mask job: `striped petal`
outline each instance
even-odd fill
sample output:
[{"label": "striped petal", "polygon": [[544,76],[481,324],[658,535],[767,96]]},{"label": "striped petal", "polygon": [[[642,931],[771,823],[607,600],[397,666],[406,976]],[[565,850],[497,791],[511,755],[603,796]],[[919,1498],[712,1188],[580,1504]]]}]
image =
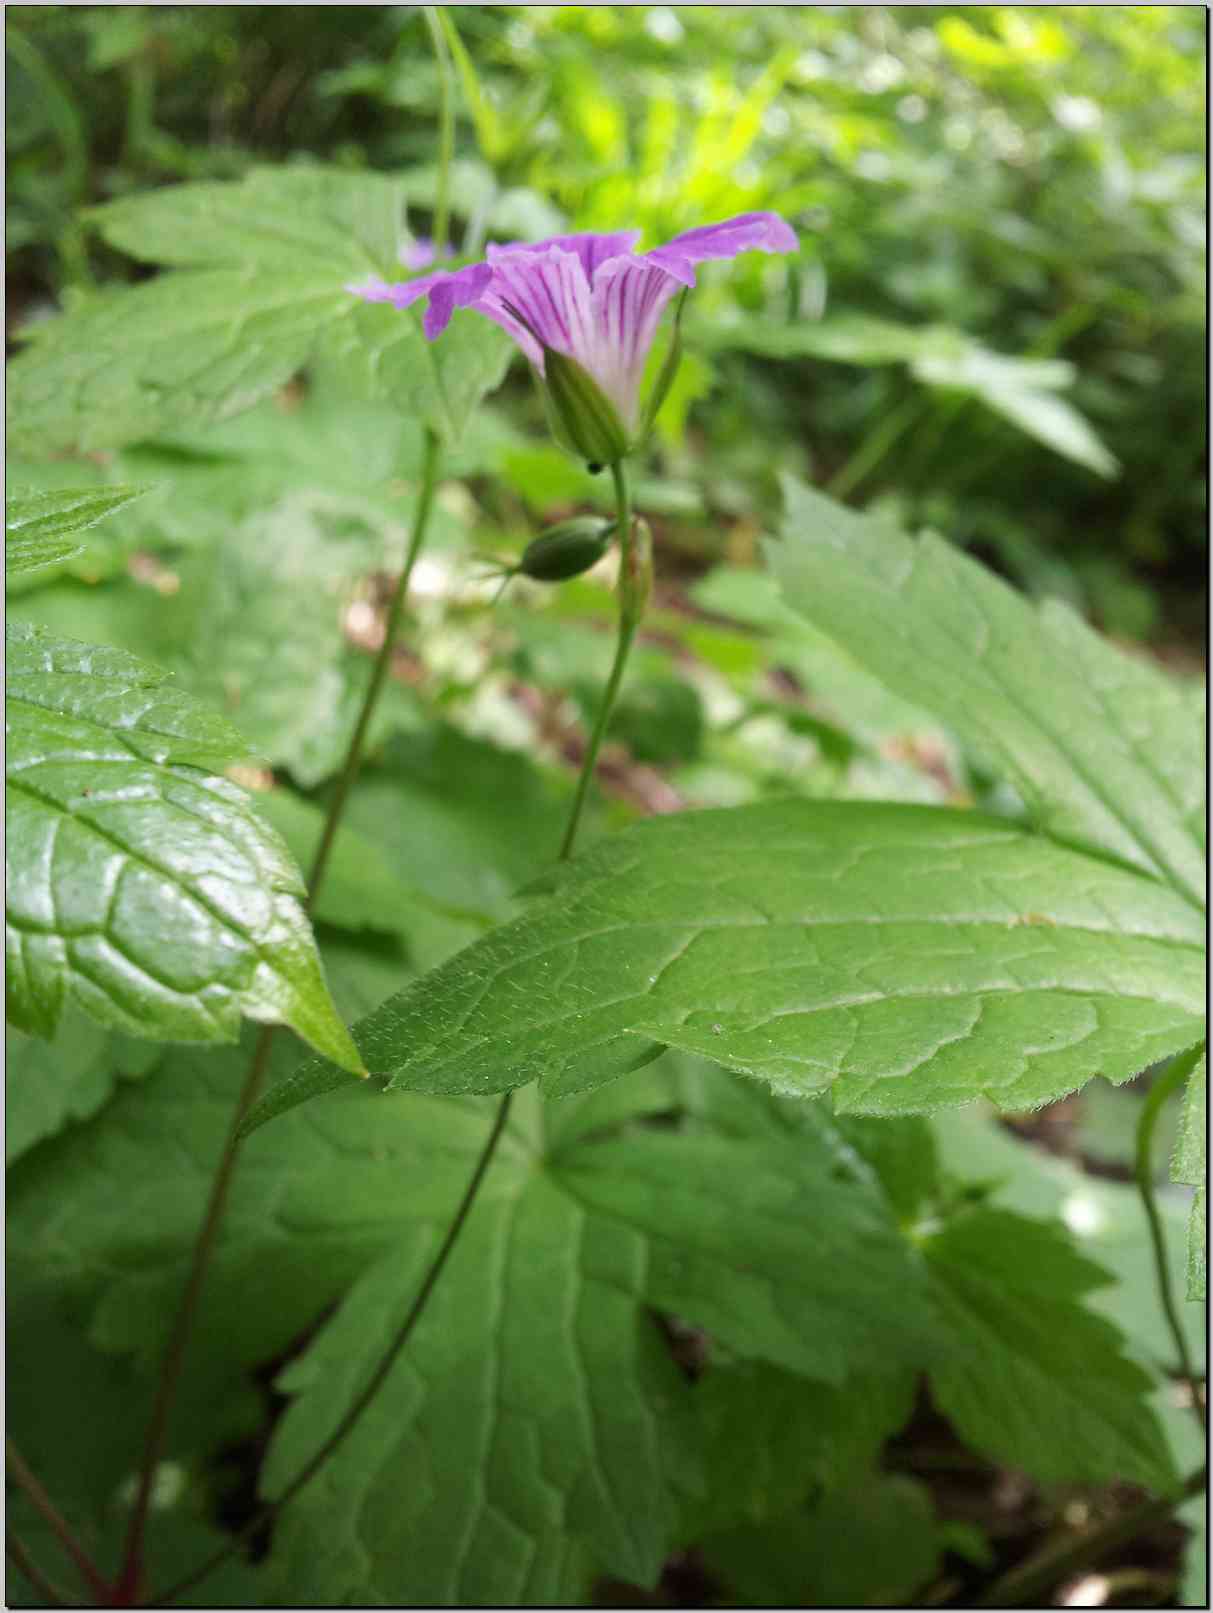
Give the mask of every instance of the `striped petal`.
[{"label": "striped petal", "polygon": [[347,285],[345,289],[371,302],[388,302],[403,310],[424,295],[430,298],[423,322],[424,334],[432,341],[445,329],[455,308],[470,306],[476,303],[491,282],[492,272],[487,264],[475,264],[453,272],[436,271],[402,283],[389,284],[377,278],[358,284]]},{"label": "striped petal", "polygon": [[664,307],[681,288],[675,278],[643,257],[623,255],[603,263],[594,279],[592,307],[596,349],[593,362],[586,366],[619,411],[630,432],[635,430],[639,416],[639,390],[646,362]]},{"label": "striped petal", "polygon": [[783,219],[773,212],[751,212],[713,225],[703,226],[684,232],[665,245],[643,255],[650,262],[665,270],[683,285],[695,286],[694,264],[705,260],[732,258],[745,251],[796,252],[799,245],[796,235]]},{"label": "striped petal", "polygon": [[[542,250],[504,251],[493,255],[491,262],[491,284],[480,305],[516,338],[533,363],[542,371],[542,348],[551,347],[573,358],[586,369],[593,370],[595,346],[589,286],[579,257],[557,246],[545,245]],[[517,327],[531,340],[523,343]]]},{"label": "striped petal", "polygon": [[538,243],[514,243],[506,247],[489,245],[485,251],[489,264],[496,264],[505,253],[530,252],[541,253],[553,247],[575,255],[581,264],[588,285],[592,285],[596,271],[603,263],[620,255],[632,252],[641,234],[638,229],[605,233],[578,233],[556,236]]}]

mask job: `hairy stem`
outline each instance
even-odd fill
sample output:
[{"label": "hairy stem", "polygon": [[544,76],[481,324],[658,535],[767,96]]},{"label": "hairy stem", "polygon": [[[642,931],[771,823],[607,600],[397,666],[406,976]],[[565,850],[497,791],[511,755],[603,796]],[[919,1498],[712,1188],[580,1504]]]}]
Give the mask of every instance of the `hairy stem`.
[{"label": "hairy stem", "polygon": [[453,90],[450,55],[442,24],[444,20],[438,7],[427,5],[424,9],[438,70],[439,88],[439,159],[432,233],[435,261],[439,263],[445,253],[449,236],[449,180],[454,148],[455,123]]},{"label": "hairy stem", "polygon": [[1194,1412],[1203,1430],[1207,1425],[1201,1379],[1194,1366],[1172,1285],[1164,1229],[1157,1205],[1151,1158],[1153,1137],[1162,1108],[1168,1098],[1186,1082],[1203,1051],[1203,1044],[1174,1058],[1161,1078],[1154,1083],[1144,1103],[1137,1127],[1135,1169],[1136,1181],[1148,1222],[1160,1302],[1175,1346],[1180,1372],[1188,1387]]},{"label": "hairy stem", "polygon": [[59,1540],[94,1595],[104,1603],[108,1603],[109,1589],[105,1577],[20,1454],[9,1437],[6,1441],[6,1461],[9,1472],[13,1479],[25,1492],[33,1506]]},{"label": "hairy stem", "polygon": [[1096,1564],[1111,1551],[1136,1539],[1142,1532],[1167,1519],[1178,1504],[1202,1492],[1207,1484],[1207,1469],[1203,1467],[1188,1476],[1177,1497],[1153,1499],[1085,1533],[1077,1539],[1048,1547],[999,1578],[974,1604],[978,1607],[1042,1607],[1046,1594],[1062,1580]]},{"label": "hairy stem", "polygon": [[67,1592],[60,1588],[39,1568],[13,1531],[6,1529],[6,1554],[19,1572],[23,1574],[34,1589],[53,1605],[61,1606],[69,1603],[72,1599]]},{"label": "hairy stem", "polygon": [[[237,1101],[211,1187],[203,1221],[192,1252],[189,1272],[165,1349],[144,1444],[135,1501],[129,1523],[123,1565],[115,1591],[117,1606],[136,1603],[142,1575],[143,1542],[155,1473],[162,1456],[170,1418],[203,1286],[225,1210],[240,1146],[240,1129],[262,1085],[273,1043],[274,1027],[265,1027],[257,1038],[247,1076]],[[397,632],[412,572],[424,540],[434,498],[440,449],[435,433],[426,431],[421,486],[407,553],[389,604],[382,643],[375,660],[342,767],[327,808],[324,826],[311,866],[306,907],[310,914],[323,880],[334,840],[361,764],[367,732],[389,670]]]},{"label": "hairy stem", "polygon": [[340,1420],[336,1428],[275,1499],[261,1507],[234,1538],[198,1568],[154,1597],[152,1606],[166,1605],[201,1581],[235,1551],[241,1543],[282,1510],[314,1477],[351,1433],[376,1396],[411,1337],[461,1233],[508,1119],[512,1094],[507,1092],[500,1101],[490,1130],[458,1206],[407,1315],[364,1386]]},{"label": "hairy stem", "polygon": [[[569,818],[559,853],[559,860],[566,860],[571,856],[597,758],[622,681],[638,625],[638,616],[629,606],[626,591],[620,586],[619,625],[615,656],[583,761]],[[616,528],[621,546],[621,574],[634,563],[635,553],[630,489],[624,464],[621,460],[612,466],[616,495],[617,523]]]}]

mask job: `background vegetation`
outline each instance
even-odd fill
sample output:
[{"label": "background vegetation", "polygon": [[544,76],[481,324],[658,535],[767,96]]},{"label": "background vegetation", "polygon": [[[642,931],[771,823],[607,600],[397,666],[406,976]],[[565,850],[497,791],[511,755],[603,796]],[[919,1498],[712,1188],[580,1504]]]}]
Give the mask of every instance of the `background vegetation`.
[{"label": "background vegetation", "polygon": [[[940,725],[886,691],[780,601],[757,561],[758,539],[778,521],[782,471],[968,549],[1033,596],[1059,596],[1188,680],[1201,668],[1205,603],[1204,14],[1198,7],[479,7],[462,8],[454,237],[465,248],[572,228],[641,227],[645,242],[749,208],[775,208],[798,227],[801,255],[707,269],[687,309],[685,362],[636,485],[657,542],[658,593],[603,757],[595,832],[656,812],[793,795],[1006,806],[1004,792]],[[154,484],[65,558],[9,588],[9,619],[146,656],[235,723],[257,754],[237,775],[301,860],[310,853],[382,621],[422,457],[422,429],[389,404],[353,398],[333,358],[315,360],[273,397],[211,426],[185,422],[52,453],[32,419],[10,421],[10,481],[30,488]],[[415,575],[409,625],[316,927],[340,1007],[359,1014],[507,914],[515,890],[549,860],[610,653],[608,572],[546,590],[517,580],[495,607],[478,555],[516,556],[541,524],[608,502],[607,490],[549,444],[533,389],[517,365],[446,459],[431,543]],[[35,334],[55,309],[104,309],[113,288],[150,275],[87,210],[179,180],[238,179],[267,163],[401,174],[413,232],[426,233],[434,194],[439,82],[419,7],[13,7],[7,14],[10,338]],[[657,1593],[599,1584],[596,1595],[638,1603],[957,1601],[1036,1550],[1141,1499],[1109,1445],[1099,1483],[1056,1485],[956,1430],[925,1395],[909,1393],[875,1430],[805,1442],[797,1529],[786,1528],[755,1448],[749,1524],[695,1519],[705,1546],[671,1561]],[[164,1272],[129,1229],[106,1231],[110,1165],[138,1092],[187,1060],[79,1021],[68,1023],[52,1048],[13,1033],[9,1068],[35,1074],[52,1055],[71,1092],[9,1112],[20,1231],[45,1267],[71,1244],[70,1282],[19,1291],[17,1418],[22,1443],[100,1517],[134,1458],[130,1438],[96,1451],[78,1478],[72,1416],[101,1405],[116,1424],[136,1383],[145,1394]],[[1093,1301],[1153,1373],[1167,1352],[1130,1161],[1146,1079],[1121,1089],[1096,1079],[1076,1098],[1004,1124],[977,1107],[896,1129],[878,1168],[896,1200],[901,1145],[944,1203],[970,1196],[1056,1223],[1115,1278]],[[241,1337],[241,1392],[200,1375],[189,1394],[161,1519],[167,1575],[250,1511],[255,1475],[285,1401],[279,1373],[334,1295],[299,1274],[294,1335]],[[1103,1598],[1128,1606],[1201,1599],[1202,1552],[1173,1521],[1147,1531],[1104,1566]],[[187,1232],[197,1218],[175,1172],[156,1177],[165,1138],[144,1134],[123,1167],[149,1169],[140,1216]],[[191,1071],[205,1091],[184,1156],[211,1147],[238,1059]],[[1195,1432],[1172,1384],[1153,1396],[1179,1469],[1194,1462]],[[865,1474],[875,1460],[885,1477],[861,1508],[832,1494],[821,1473]],[[43,1184],[63,1160],[83,1184],[61,1219]],[[673,1356],[694,1377],[711,1340],[670,1325]],[[1180,1267],[1186,1202],[1159,1177],[1162,1209]],[[722,1462],[752,1385],[721,1410]],[[225,1588],[233,1602],[262,1596],[239,1576]],[[911,1225],[923,1198],[908,1187],[898,1213]],[[687,1060],[670,1060],[660,1079],[688,1082]],[[1204,1351],[1196,1307],[1187,1308],[1192,1350]],[[752,1390],[768,1411],[788,1385]]]}]

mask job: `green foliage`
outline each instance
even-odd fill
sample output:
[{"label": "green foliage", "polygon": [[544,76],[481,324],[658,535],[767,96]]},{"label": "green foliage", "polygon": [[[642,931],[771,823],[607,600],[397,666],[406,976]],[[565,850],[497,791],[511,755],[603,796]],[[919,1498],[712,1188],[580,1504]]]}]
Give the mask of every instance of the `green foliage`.
[{"label": "green foliage", "polygon": [[1191,1208],[1188,1250],[1187,1295],[1190,1300],[1203,1300],[1206,1296],[1206,1215],[1207,1143],[1207,1059],[1203,1051],[1189,1077],[1184,1100],[1181,1125],[1172,1164],[1172,1180],[1196,1188]]},{"label": "green foliage", "polygon": [[456,334],[439,348],[424,341],[417,318],[357,301],[345,287],[396,270],[396,251],[404,242],[401,187],[386,178],[309,169],[252,171],[241,183],[189,185],[132,197],[95,210],[93,220],[108,243],[144,261],[175,270],[127,291],[103,291],[57,319],[30,329],[31,346],[9,370],[10,443],[30,454],[66,449],[90,451],[127,444],[160,430],[223,420],[284,385],[307,361],[323,353],[361,390],[422,418],[446,439],[458,438],[468,411],[503,375],[509,344],[466,314],[455,318]]},{"label": "green foliage", "polygon": [[38,571],[63,561],[80,552],[82,546],[74,540],[76,534],[86,530],[143,494],[144,488],[110,486],[103,489],[62,490],[53,492],[28,492],[7,495],[5,503],[5,579]]},{"label": "green foliage", "polygon": [[[506,379],[509,341],[469,311],[430,345],[417,311],[367,305],[349,292],[434,229],[437,75],[419,8],[14,8],[9,15],[11,409],[8,527],[10,785],[9,1334],[11,1434],[108,1576],[119,1566],[149,1406],[255,1036],[242,1017],[291,1023],[319,1056],[279,1035],[213,1250],[160,1465],[146,1546],[150,1600],[290,1486],[386,1360],[509,1088],[512,1117],[451,1260],[373,1405],[310,1484],[188,1603],[933,1605],[975,1599],[1081,1502],[1119,1514],[1138,1488],[1168,1498],[1202,1458],[1131,1168],[1135,1122],[1159,1059],[1195,1059],[1204,1024],[1204,707],[1182,643],[1154,658],[1104,639],[1197,621],[1204,492],[1199,42],[1182,10],[467,7],[442,19],[460,85],[451,236],[463,253],[568,229],[641,227],[644,247],[726,213],[775,206],[797,227],[800,255],[703,266],[680,331],[686,349],[633,481],[657,548],[657,591],[608,730],[574,862],[551,865],[613,650],[612,558],[554,586],[518,574],[499,603],[479,557],[532,555],[535,532],[611,521],[611,490],[543,438],[540,400]],[[1204,1060],[1160,1117],[1155,1190],[1173,1285],[1204,1293]],[[431,431],[444,445],[431,523],[357,777],[342,766],[409,535]],[[1149,1562],[1198,1606],[1202,1545],[1163,1532]],[[16,1489],[9,1524],[55,1579],[72,1579],[57,1542]],[[343,814],[310,928],[300,886],[335,801]],[[1193,1361],[1205,1359],[1199,1306],[1178,1319]],[[1005,1467],[1031,1482],[1029,1502],[1007,1511]],[[672,309],[643,389],[662,388]],[[14,1605],[41,1600],[13,1573]]]},{"label": "green foliage", "polygon": [[939,1404],[968,1441],[1047,1481],[1096,1479],[1113,1472],[1165,1493],[1177,1480],[1164,1439],[1145,1401],[1150,1376],[1124,1356],[1114,1327],[1082,1310],[1079,1301],[1087,1291],[1108,1281],[1107,1273],[1077,1254],[1056,1228],[990,1208],[959,1215],[924,1245],[946,1342],[932,1375],[933,1388]]},{"label": "green foliage", "polygon": [[1064,606],[1048,604],[1036,610],[981,568],[930,536],[916,542],[874,521],[855,516],[810,490],[789,481],[784,539],[767,550],[770,563],[790,603],[889,686],[940,716],[973,752],[1001,772],[1023,794],[1034,824],[1051,837],[1104,852],[1169,884],[1199,910],[1204,903],[1204,771],[1198,730],[1184,692],[1165,676],[1098,639]]},{"label": "green foliage", "polygon": [[227,724],[165,685],[165,675],[118,651],[95,649],[10,625],[6,641],[9,717],[6,781],[10,871],[6,916],[7,1014],[20,1029],[49,1037],[69,999],[106,1025],[137,1036],[200,1041],[233,1040],[242,1016],[287,1023],[351,1071],[361,1066],[330,1001],[300,902],[303,887],[280,842],[251,815],[243,792],[209,770],[241,754],[245,746]]}]

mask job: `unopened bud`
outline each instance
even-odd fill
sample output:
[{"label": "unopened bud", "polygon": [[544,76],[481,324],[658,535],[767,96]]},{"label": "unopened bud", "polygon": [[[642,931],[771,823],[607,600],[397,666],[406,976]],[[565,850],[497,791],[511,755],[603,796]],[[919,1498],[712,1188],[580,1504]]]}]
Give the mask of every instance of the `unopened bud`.
[{"label": "unopened bud", "polygon": [[544,348],[544,391],[553,432],[564,445],[590,465],[598,468],[616,463],[626,455],[629,445],[627,431],[614,405],[589,373],[573,359],[551,348]]},{"label": "unopened bud", "polygon": [[561,581],[583,574],[604,557],[610,545],[616,522],[593,516],[581,516],[562,522],[545,531],[527,546],[514,572],[547,583]]}]

